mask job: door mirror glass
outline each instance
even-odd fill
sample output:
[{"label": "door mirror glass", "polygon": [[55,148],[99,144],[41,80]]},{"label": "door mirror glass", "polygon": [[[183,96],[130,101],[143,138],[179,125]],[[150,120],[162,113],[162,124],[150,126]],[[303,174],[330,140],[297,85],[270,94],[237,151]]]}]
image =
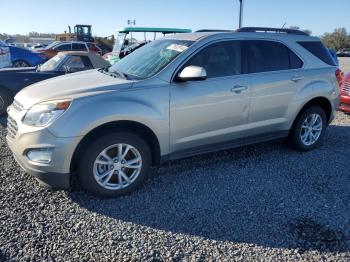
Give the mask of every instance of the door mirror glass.
[{"label": "door mirror glass", "polygon": [[195,66],[187,66],[182,70],[178,76],[178,80],[183,81],[199,81],[207,79],[207,73],[205,69],[206,68]]}]

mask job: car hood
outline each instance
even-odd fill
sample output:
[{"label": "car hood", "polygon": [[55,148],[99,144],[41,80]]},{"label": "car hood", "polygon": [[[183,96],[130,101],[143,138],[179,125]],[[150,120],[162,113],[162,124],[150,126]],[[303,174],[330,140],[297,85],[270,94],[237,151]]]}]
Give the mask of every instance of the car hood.
[{"label": "car hood", "polygon": [[71,98],[72,99],[87,96],[95,95],[108,92],[115,92],[132,87],[133,81],[113,77],[97,70],[90,70],[77,73],[70,74],[45,80],[27,87],[22,90],[15,96],[15,100],[23,106],[23,109],[28,109],[33,105],[38,103],[47,101]]}]

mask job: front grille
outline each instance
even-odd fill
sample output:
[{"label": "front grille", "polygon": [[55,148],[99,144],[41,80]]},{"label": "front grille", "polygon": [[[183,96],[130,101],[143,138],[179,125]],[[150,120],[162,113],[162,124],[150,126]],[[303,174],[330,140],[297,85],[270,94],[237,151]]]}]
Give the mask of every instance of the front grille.
[{"label": "front grille", "polygon": [[7,136],[12,139],[14,139],[17,133],[18,129],[17,123],[12,117],[8,116],[7,123]]},{"label": "front grille", "polygon": [[23,110],[23,107],[18,101],[14,100],[13,104],[12,102],[12,107],[15,111],[19,112]]},{"label": "front grille", "polygon": [[342,93],[348,96],[350,96],[350,81],[345,81],[342,89]]}]

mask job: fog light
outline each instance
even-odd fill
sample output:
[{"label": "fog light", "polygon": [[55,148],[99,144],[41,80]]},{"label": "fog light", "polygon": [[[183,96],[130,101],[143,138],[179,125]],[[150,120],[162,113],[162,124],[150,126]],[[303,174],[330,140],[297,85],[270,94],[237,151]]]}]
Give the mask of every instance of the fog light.
[{"label": "fog light", "polygon": [[50,148],[47,148],[43,149],[32,149],[27,152],[27,155],[28,159],[34,162],[42,163],[47,164],[51,162],[52,153],[52,149]]}]

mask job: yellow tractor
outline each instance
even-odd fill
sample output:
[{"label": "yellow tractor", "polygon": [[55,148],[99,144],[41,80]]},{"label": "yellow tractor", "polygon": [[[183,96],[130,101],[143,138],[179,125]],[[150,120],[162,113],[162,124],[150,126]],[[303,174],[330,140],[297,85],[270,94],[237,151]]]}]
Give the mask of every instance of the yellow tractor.
[{"label": "yellow tractor", "polygon": [[79,41],[90,42],[95,43],[101,47],[104,52],[110,52],[113,48],[114,40],[114,36],[102,38],[103,37],[95,37],[95,39],[92,35],[91,25],[83,25],[79,24],[74,26],[74,31],[73,33],[70,26],[68,26],[68,32],[66,31],[62,34],[57,34],[55,37],[55,41]]}]

